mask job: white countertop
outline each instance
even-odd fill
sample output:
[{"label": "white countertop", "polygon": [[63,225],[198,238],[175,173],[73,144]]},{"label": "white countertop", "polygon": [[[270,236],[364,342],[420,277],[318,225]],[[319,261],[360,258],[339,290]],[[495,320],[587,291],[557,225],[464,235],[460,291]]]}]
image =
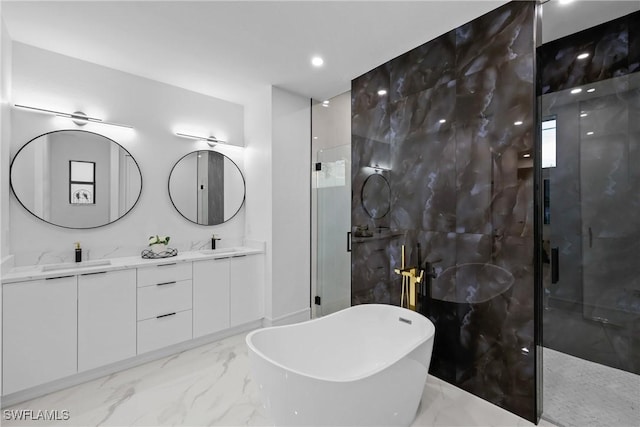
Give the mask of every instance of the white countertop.
[{"label": "white countertop", "polygon": [[77,263],[51,264],[15,267],[2,275],[1,281],[3,285],[11,283],[65,276],[69,276],[100,272],[159,265],[213,259],[229,258],[262,253],[263,250],[247,247],[236,247],[234,248],[223,248],[215,250],[199,250],[180,253],[173,257],[154,259],[144,259],[139,256],[134,256],[93,260]]}]

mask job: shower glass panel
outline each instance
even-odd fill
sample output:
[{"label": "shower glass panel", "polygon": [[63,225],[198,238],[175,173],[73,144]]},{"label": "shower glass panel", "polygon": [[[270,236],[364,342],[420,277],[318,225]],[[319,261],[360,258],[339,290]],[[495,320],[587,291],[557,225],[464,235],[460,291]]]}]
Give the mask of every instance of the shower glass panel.
[{"label": "shower glass panel", "polygon": [[[580,94],[573,88],[542,96],[543,116],[556,121],[557,166],[543,168],[543,179],[547,181],[549,213],[545,213],[544,237],[545,245],[545,321],[544,338],[545,346],[585,359],[638,374],[640,370],[640,267],[636,256],[640,249],[640,81],[640,72],[585,85]],[[543,126],[552,120],[543,119]]]},{"label": "shower glass panel", "polygon": [[337,147],[318,151],[317,159],[322,168],[316,173],[317,181],[317,233],[318,237],[317,270],[317,294],[320,298],[321,304],[317,306],[317,316],[323,316],[350,306],[351,284],[351,262],[348,250],[348,233],[350,229],[351,213],[351,145],[344,145]]}]

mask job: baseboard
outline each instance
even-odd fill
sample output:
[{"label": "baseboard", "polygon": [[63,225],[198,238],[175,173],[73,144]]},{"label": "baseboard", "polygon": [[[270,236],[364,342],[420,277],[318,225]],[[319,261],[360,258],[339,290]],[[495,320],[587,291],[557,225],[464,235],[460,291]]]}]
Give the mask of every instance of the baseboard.
[{"label": "baseboard", "polygon": [[58,391],[137,366],[223,339],[234,335],[261,327],[263,323],[262,319],[241,325],[216,333],[197,338],[133,357],[122,361],[79,373],[44,384],[2,396],[0,404],[0,408],[4,408]]},{"label": "baseboard", "polygon": [[281,316],[274,318],[265,317],[264,322],[264,326],[268,327],[271,326],[280,326],[290,324],[299,323],[310,319],[311,313],[310,307]]}]

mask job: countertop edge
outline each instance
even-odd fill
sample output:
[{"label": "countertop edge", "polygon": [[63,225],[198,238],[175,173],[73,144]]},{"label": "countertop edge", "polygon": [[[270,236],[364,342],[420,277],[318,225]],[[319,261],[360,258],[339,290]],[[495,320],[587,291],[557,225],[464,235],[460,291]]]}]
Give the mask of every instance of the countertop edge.
[{"label": "countertop edge", "polygon": [[70,276],[77,276],[93,273],[115,271],[136,268],[141,268],[165,264],[210,260],[213,259],[229,259],[248,255],[261,254],[265,253],[265,250],[247,247],[243,247],[234,252],[226,253],[203,253],[199,251],[190,251],[181,253],[174,257],[154,259],[144,259],[138,256],[123,257],[115,258],[104,258],[111,261],[111,265],[100,265],[48,271],[45,272],[37,270],[43,266],[33,266],[17,267],[23,271],[12,271],[2,275],[1,280],[2,285],[51,278]]}]

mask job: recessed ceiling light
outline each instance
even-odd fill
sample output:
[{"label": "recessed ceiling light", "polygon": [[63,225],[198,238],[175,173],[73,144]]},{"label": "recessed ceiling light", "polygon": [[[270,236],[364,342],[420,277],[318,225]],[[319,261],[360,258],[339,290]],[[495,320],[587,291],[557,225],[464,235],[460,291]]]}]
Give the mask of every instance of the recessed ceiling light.
[{"label": "recessed ceiling light", "polygon": [[592,131],[588,131],[590,132],[587,132],[588,137],[589,136],[594,135],[594,132]]},{"label": "recessed ceiling light", "polygon": [[313,139],[316,140],[319,138],[316,136],[314,136]]},{"label": "recessed ceiling light", "polygon": [[588,58],[590,56],[589,53],[585,53],[587,52],[583,53],[582,53],[577,56],[577,60],[578,58],[579,60]]},{"label": "recessed ceiling light", "polygon": [[595,92],[595,88],[591,88],[587,90],[588,93],[592,93]]},{"label": "recessed ceiling light", "polygon": [[323,65],[324,61],[321,57],[317,56],[315,57],[313,57],[311,61],[312,65],[316,67],[319,67]]},{"label": "recessed ceiling light", "polygon": [[587,117],[588,115],[589,114],[584,112],[580,114],[580,117]]},{"label": "recessed ceiling light", "polygon": [[383,96],[387,94],[387,91],[385,89],[381,89],[376,93],[380,96]]},{"label": "recessed ceiling light", "polygon": [[441,119],[440,118],[439,123],[442,123],[440,124],[446,123],[446,119]]},{"label": "recessed ceiling light", "polygon": [[577,89],[572,89],[570,93],[572,94],[576,94],[582,92],[582,89],[580,88],[575,88]]},{"label": "recessed ceiling light", "polygon": [[523,124],[523,121],[518,121],[514,122],[515,127],[516,126],[519,126]]},{"label": "recessed ceiling light", "polygon": [[330,102],[329,100],[325,100],[322,102],[322,106],[324,107],[328,107]]},{"label": "recessed ceiling light", "polygon": [[523,156],[524,158],[528,158],[532,155],[528,153],[526,154],[524,154]]}]

